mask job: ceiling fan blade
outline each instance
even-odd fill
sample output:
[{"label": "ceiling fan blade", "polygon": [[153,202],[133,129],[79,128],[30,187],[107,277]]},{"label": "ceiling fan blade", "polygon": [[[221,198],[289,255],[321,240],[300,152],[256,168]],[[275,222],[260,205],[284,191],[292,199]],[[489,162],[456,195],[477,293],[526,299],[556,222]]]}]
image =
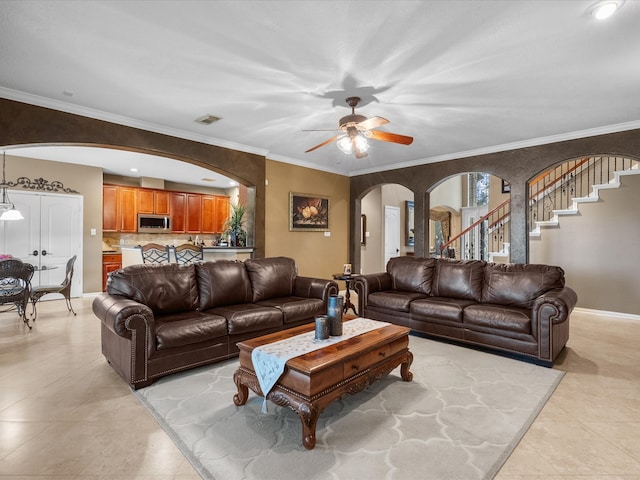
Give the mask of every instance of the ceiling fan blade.
[{"label": "ceiling fan blade", "polygon": [[307,153],[317,149],[328,144],[337,140],[337,138],[341,135],[337,135],[333,137],[309,149],[304,152]]},{"label": "ceiling fan blade", "polygon": [[358,129],[363,130],[368,130],[379,127],[388,123],[390,121],[382,117],[375,116],[365,120],[357,124]]},{"label": "ceiling fan blade", "polygon": [[413,137],[406,136],[387,132],[371,130],[367,134],[368,137],[377,140],[388,142],[401,144],[406,145],[410,145],[413,141]]}]

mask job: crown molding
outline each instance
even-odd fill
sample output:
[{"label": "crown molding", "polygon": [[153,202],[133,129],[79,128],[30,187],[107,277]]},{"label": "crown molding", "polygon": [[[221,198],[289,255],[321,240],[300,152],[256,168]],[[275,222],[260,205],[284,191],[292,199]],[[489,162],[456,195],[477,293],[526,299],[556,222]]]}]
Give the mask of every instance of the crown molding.
[{"label": "crown molding", "polygon": [[386,165],[385,168],[373,168],[349,171],[347,176],[355,176],[411,167],[439,162],[459,159],[482,155],[543,145],[607,134],[616,133],[629,130],[640,129],[640,120],[610,125],[566,133],[537,138],[516,142],[498,145],[472,150],[458,152],[420,159],[409,162],[399,163],[391,167]]}]

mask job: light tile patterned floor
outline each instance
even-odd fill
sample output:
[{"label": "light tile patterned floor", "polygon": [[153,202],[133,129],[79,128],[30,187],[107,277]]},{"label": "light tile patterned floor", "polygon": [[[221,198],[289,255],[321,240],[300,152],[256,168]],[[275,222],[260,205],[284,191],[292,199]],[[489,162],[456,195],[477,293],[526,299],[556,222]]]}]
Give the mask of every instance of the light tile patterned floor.
[{"label": "light tile patterned floor", "polygon": [[[100,351],[99,323],[90,310],[92,298],[73,299],[78,317],[68,314],[62,299],[40,303],[38,320],[33,330],[28,332],[14,312],[0,313],[0,479],[111,480],[137,479],[156,480],[193,480],[199,477],[155,421],[137,401],[124,383],[105,361]],[[500,480],[603,480],[640,480],[640,320],[619,319],[582,312],[573,312],[569,346],[555,367],[568,372],[553,396],[496,478]]]}]

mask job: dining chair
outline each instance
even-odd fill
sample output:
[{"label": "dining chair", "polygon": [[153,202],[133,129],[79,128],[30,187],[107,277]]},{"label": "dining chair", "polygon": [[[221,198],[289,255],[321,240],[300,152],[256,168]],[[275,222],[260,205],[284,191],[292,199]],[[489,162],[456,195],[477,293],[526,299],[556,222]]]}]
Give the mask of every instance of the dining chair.
[{"label": "dining chair", "polygon": [[204,259],[204,255],[203,248],[204,247],[186,243],[188,244],[184,244],[176,246],[170,246],[170,248],[173,252],[177,263],[183,265],[187,265],[195,263],[201,263]]},{"label": "dining chair", "polygon": [[31,289],[31,282],[34,272],[34,268],[32,264],[25,263],[18,259],[6,259],[0,261],[0,304],[13,304],[17,310],[24,323],[31,329],[32,328],[26,315],[26,307],[29,301]]},{"label": "dining chair", "polygon": [[156,264],[161,264],[170,263],[169,248],[168,246],[162,245],[155,243],[149,243],[140,247],[143,263]]},{"label": "dining chair", "polygon": [[44,296],[48,294],[62,294],[65,298],[68,309],[75,317],[76,313],[73,309],[71,302],[71,288],[74,270],[74,266],[77,256],[78,255],[74,255],[67,261],[66,268],[65,278],[61,284],[55,285],[44,285],[36,286],[31,289],[30,298],[32,305],[32,311],[33,321],[35,321],[37,317],[36,303]]}]

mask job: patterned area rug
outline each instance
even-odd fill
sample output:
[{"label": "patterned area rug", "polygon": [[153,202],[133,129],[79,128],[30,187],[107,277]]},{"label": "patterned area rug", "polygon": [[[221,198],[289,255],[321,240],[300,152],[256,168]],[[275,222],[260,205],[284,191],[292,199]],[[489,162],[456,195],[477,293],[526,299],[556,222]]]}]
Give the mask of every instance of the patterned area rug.
[{"label": "patterned area rug", "polygon": [[316,448],[308,452],[302,445],[300,420],[294,412],[269,402],[268,414],[261,413],[262,400],[251,391],[247,405],[236,407],[232,401],[236,390],[232,375],[239,364],[234,360],[167,377],[135,393],[167,432],[204,479],[221,480],[258,479],[262,480],[345,479],[349,478],[467,480],[493,478],[529,427],[561,380],[563,372],[471,349],[410,336],[410,348],[414,356],[412,382],[402,382],[397,368],[385,378],[356,395],[343,397],[326,408],[318,419]]}]

